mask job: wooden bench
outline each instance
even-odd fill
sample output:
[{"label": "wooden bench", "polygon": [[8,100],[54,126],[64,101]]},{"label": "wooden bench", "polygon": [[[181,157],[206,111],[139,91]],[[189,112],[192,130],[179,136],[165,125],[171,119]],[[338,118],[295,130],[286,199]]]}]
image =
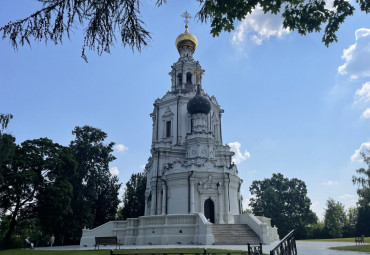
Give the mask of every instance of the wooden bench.
[{"label": "wooden bench", "polygon": [[364,236],[360,236],[362,237],[355,237],[355,241],[356,245],[362,245],[360,244],[364,245],[365,244],[364,241]]},{"label": "wooden bench", "polygon": [[117,236],[113,236],[109,237],[95,237],[95,251],[97,247],[98,251],[99,249],[99,245],[116,245],[116,249],[117,249],[117,245],[120,249],[120,244],[118,239],[117,241]]}]

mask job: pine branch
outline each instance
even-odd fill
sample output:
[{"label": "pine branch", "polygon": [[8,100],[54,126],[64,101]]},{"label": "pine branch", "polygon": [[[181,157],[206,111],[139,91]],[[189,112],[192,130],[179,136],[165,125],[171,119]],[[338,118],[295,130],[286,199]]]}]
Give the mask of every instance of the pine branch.
[{"label": "pine branch", "polygon": [[[99,56],[104,52],[110,53],[110,47],[115,44],[116,39],[115,35],[118,29],[120,33],[123,47],[129,46],[134,50],[141,51],[142,47],[147,45],[151,38],[150,33],[143,27],[144,23],[140,18],[139,0],[38,0],[43,3],[44,7],[26,18],[12,22],[0,28],[0,32],[3,32],[2,39],[9,38],[14,49],[17,50],[19,45],[23,46],[27,44],[31,47],[31,40],[48,42],[49,40],[56,44],[62,43],[66,35],[69,39],[72,30],[78,26],[84,28],[84,39],[81,56],[86,61],[85,49],[96,50]],[[164,0],[157,0],[158,6],[165,2]]]}]

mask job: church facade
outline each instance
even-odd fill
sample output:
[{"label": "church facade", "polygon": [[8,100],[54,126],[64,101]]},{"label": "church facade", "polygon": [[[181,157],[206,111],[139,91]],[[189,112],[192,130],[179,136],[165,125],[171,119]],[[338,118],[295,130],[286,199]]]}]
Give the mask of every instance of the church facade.
[{"label": "church facade", "polygon": [[236,165],[232,164],[231,158],[233,154],[228,146],[222,145],[221,119],[223,111],[215,98],[207,95],[202,88],[201,82],[204,71],[198,61],[193,60],[193,55],[198,43],[196,37],[188,32],[187,26],[186,31],[178,36],[176,40],[176,47],[180,56],[176,63],[172,65],[170,73],[171,79],[171,90],[161,98],[155,101],[152,116],[153,122],[151,155],[146,166],[147,176],[146,200],[145,215],[185,214],[198,212],[203,214],[212,223],[233,223],[233,215],[241,214],[241,202],[240,189],[242,181],[238,176],[238,171]]},{"label": "church facade", "polygon": [[[145,215],[138,218],[121,221],[112,221],[93,229],[84,229],[80,244],[86,246],[93,246],[95,242],[95,237],[116,236],[120,243],[127,245],[179,244],[238,244],[236,238],[230,238],[229,243],[224,239],[233,234],[240,239],[242,243],[253,242],[248,239],[249,233],[244,237],[241,231],[248,231],[255,236],[254,242],[261,242],[268,244],[279,239],[276,228],[271,226],[270,219],[263,217],[256,217],[251,214],[242,214],[242,202],[240,192],[242,181],[238,176],[238,169],[232,162],[233,153],[228,145],[223,145],[221,119],[223,112],[215,97],[205,93],[202,82],[204,71],[198,61],[194,60],[193,55],[198,45],[197,38],[189,32],[186,24],[185,32],[179,35],[174,43],[179,53],[179,59],[172,65],[170,73],[171,79],[170,90],[160,99],[155,100],[153,111],[150,115],[153,121],[151,155],[145,167],[147,175],[147,182],[145,194]],[[230,233],[223,237],[216,230],[216,226],[221,226],[222,231],[229,229]]]}]

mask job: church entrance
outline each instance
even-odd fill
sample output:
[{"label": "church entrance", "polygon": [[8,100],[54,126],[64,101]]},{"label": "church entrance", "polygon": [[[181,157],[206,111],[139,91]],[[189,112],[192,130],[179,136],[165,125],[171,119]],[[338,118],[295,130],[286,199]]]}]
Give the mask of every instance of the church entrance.
[{"label": "church entrance", "polygon": [[204,206],[204,212],[205,216],[211,223],[215,223],[214,212],[214,202],[210,199],[212,198],[209,198],[205,201]]}]

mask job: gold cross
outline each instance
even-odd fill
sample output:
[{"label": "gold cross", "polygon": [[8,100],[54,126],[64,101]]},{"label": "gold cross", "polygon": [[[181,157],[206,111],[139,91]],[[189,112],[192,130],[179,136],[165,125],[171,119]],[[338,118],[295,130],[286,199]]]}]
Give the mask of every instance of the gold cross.
[{"label": "gold cross", "polygon": [[189,22],[188,19],[192,18],[188,12],[186,12],[188,11],[184,12],[181,16],[185,18],[185,23],[187,26]]}]

